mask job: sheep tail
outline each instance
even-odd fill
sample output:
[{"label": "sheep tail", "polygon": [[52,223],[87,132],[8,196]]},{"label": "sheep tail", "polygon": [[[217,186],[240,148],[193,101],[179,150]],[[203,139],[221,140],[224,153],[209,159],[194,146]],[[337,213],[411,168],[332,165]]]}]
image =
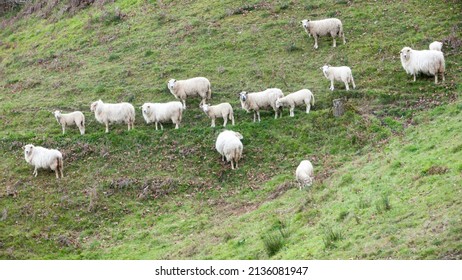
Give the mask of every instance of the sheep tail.
[{"label": "sheep tail", "polygon": [[210,85],[208,86],[207,99],[211,99],[211,86]]},{"label": "sheep tail", "polygon": [[312,94],[311,94],[311,98],[310,102],[313,107],[315,103],[314,95]]},{"label": "sheep tail", "polygon": [[178,117],[180,123],[182,120],[182,108],[177,109],[179,110],[179,119]]},{"label": "sheep tail", "polygon": [[61,174],[61,179],[63,176],[63,161],[62,157],[58,157],[57,160],[57,170],[58,174]]}]

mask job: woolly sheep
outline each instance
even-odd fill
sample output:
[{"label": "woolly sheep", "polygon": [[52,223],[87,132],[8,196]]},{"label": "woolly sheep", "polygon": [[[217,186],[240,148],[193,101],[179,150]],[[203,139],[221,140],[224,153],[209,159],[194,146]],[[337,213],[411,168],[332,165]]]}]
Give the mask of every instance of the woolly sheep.
[{"label": "woolly sheep", "polygon": [[276,106],[276,100],[284,96],[281,90],[277,88],[271,88],[264,91],[260,92],[247,93],[246,91],[242,91],[239,95],[240,100],[242,108],[248,112],[253,109],[254,113],[254,122],[256,122],[256,114],[258,117],[258,121],[261,122],[260,117],[259,110],[262,108],[266,108],[271,107],[275,112],[275,119],[277,119],[278,113],[278,109]]},{"label": "woolly sheep", "polygon": [[346,43],[342,23],[339,19],[335,18],[327,18],[329,19],[317,20],[309,20],[305,19],[301,21],[303,27],[309,37],[313,36],[315,41],[314,48],[317,49],[318,47],[318,36],[323,36],[330,35],[333,39],[333,47],[336,47],[336,37],[342,37],[344,45]]},{"label": "woolly sheep", "polygon": [[57,150],[53,149],[49,149],[39,146],[35,146],[31,144],[28,144],[23,147],[26,162],[34,166],[33,174],[36,178],[38,174],[37,169],[41,168],[46,169],[50,169],[56,172],[56,178],[59,178],[59,173],[63,178],[63,161],[61,152]]},{"label": "woolly sheep", "polygon": [[85,117],[82,112],[78,111],[73,112],[66,114],[61,113],[61,111],[57,110],[53,113],[58,123],[62,125],[62,130],[64,135],[65,133],[65,127],[67,126],[71,126],[76,125],[79,129],[81,135],[85,135]]},{"label": "woolly sheep", "polygon": [[208,79],[203,77],[196,77],[191,79],[183,80],[178,80],[172,79],[168,81],[168,88],[175,97],[176,98],[181,100],[183,104],[183,109],[186,109],[186,104],[185,102],[187,97],[193,97],[198,96],[202,98],[200,105],[205,104],[206,100],[211,99],[211,85]]},{"label": "woolly sheep", "polygon": [[332,92],[334,89],[334,80],[336,81],[340,81],[344,82],[347,92],[349,89],[349,83],[351,82],[353,86],[353,89],[355,89],[355,83],[353,78],[351,69],[350,68],[346,66],[334,67],[328,65],[324,65],[324,66],[320,68],[323,72],[324,76],[329,80],[331,81],[331,85],[330,88]]},{"label": "woolly sheep", "polygon": [[212,106],[208,104],[205,104],[201,106],[202,109],[207,116],[212,119],[211,127],[215,127],[215,119],[218,118],[223,118],[224,120],[223,126],[226,127],[226,126],[228,119],[232,121],[232,125],[234,125],[234,117],[233,110],[232,106],[228,103],[220,103],[220,104]]},{"label": "woolly sheep", "polygon": [[443,82],[445,79],[444,75],[445,69],[445,61],[443,53],[441,51],[429,50],[414,50],[408,47],[404,47],[400,52],[401,63],[403,67],[407,74],[413,75],[414,81],[415,83],[416,79],[416,74],[422,73],[428,75],[435,75],[435,84],[439,83],[438,82],[438,74],[441,73]]},{"label": "woolly sheep", "polygon": [[[215,146],[217,151],[221,154],[223,161],[226,157],[226,161],[231,162],[232,169],[238,168],[238,162],[242,156],[243,148],[242,142],[240,141],[244,137],[238,132],[229,130],[225,130],[218,135]],[[233,166],[235,161],[235,167]]]},{"label": "woolly sheep", "polygon": [[431,50],[442,51],[442,47],[443,43],[438,41],[436,41],[432,42],[429,46],[429,50]]},{"label": "woolly sheep", "polygon": [[154,122],[155,124],[156,130],[158,130],[158,122],[160,125],[162,131],[164,126],[161,124],[170,121],[175,124],[175,129],[178,129],[180,123],[182,119],[182,115],[183,107],[181,102],[177,101],[172,102],[162,103],[144,103],[141,107],[143,116],[147,124]]},{"label": "woolly sheep", "polygon": [[298,182],[300,191],[303,187],[310,187],[312,184],[314,179],[313,172],[313,167],[310,161],[308,160],[304,160],[302,161],[301,161],[297,168],[295,173],[297,182]]},{"label": "woolly sheep", "polygon": [[106,128],[106,133],[110,132],[109,131],[108,127],[110,123],[118,123],[122,122],[128,125],[128,130],[134,129],[135,115],[135,110],[132,104],[126,102],[113,104],[108,103],[104,103],[100,100],[99,100],[92,103],[90,107],[91,111],[95,113],[95,117],[98,122],[105,124]]},{"label": "woolly sheep", "polygon": [[306,105],[306,113],[308,114],[312,104],[314,107],[314,97],[311,91],[307,89],[303,89],[296,92],[289,94],[286,96],[277,99],[276,102],[276,107],[279,108],[285,106],[291,107],[290,108],[290,117],[294,117],[294,110],[295,106],[296,106],[304,104]]}]

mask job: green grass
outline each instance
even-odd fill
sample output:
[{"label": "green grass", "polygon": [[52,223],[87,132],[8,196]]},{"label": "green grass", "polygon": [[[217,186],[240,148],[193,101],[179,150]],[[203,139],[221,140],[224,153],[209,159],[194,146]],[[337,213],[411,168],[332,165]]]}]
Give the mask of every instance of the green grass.
[{"label": "green grass", "polygon": [[[462,250],[460,218],[461,152],[461,55],[457,30],[461,29],[459,1],[431,1],[422,6],[420,1],[390,1],[386,3],[363,1],[283,1],[273,2],[255,1],[187,2],[188,9],[177,9],[181,2],[123,0],[101,6],[91,6],[71,14],[60,13],[61,6],[56,7],[47,18],[35,13],[5,24],[15,13],[4,15],[0,37],[0,150],[4,155],[0,165],[0,259],[397,259],[460,259]],[[205,75],[212,83],[212,104],[229,101],[234,108],[236,124],[233,129],[243,134],[244,156],[237,170],[222,162],[213,143],[222,127],[210,128],[210,121],[198,108],[199,100],[189,100],[179,131],[169,124],[160,132],[145,123],[138,109],[135,130],[127,132],[125,125],[111,125],[108,135],[90,112],[90,102],[101,99],[106,102],[131,102],[137,108],[145,102],[169,101],[174,99],[165,86],[170,78],[180,79]],[[309,87],[317,101],[308,116],[298,107],[292,119],[284,109],[282,118],[274,121],[272,112],[262,111],[262,123],[252,123],[252,116],[241,109],[237,95],[241,90],[258,91],[271,87],[279,87],[286,93]],[[432,77],[420,76],[414,84],[401,67],[398,51],[405,46],[424,50],[432,40],[445,40],[446,83],[434,85]],[[40,170],[37,178],[32,177],[33,168],[25,163],[21,147],[27,143],[60,149],[64,155],[64,179],[56,180],[51,172]],[[308,38],[299,23],[302,18],[317,19],[333,15],[343,20],[347,41],[333,49],[329,38],[320,38],[318,51],[313,49],[313,38]],[[325,63],[351,66],[358,89],[346,92],[340,83],[332,93],[319,68]],[[87,120],[86,135],[80,136],[76,128],[68,128],[64,136],[50,111],[83,110]],[[310,159],[315,167],[316,180],[309,190],[299,190],[293,172],[302,159]],[[332,116],[332,99],[348,97],[345,115],[339,119]]]}]

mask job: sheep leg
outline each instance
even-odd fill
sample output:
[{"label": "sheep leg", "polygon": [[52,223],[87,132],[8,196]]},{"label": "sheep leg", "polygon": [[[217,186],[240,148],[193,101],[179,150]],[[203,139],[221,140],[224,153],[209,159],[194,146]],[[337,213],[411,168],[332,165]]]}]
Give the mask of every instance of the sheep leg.
[{"label": "sheep leg", "polygon": [[438,73],[436,73],[435,76],[435,84],[439,83],[438,82]]},{"label": "sheep leg", "polygon": [[231,164],[232,170],[236,169],[234,167],[233,160],[231,160]]},{"label": "sheep leg", "polygon": [[336,47],[336,40],[334,36],[333,39],[333,47]]},{"label": "sheep leg", "polygon": [[186,104],[184,98],[182,101],[183,105],[183,109],[186,109]]},{"label": "sheep leg", "polygon": [[356,87],[352,74],[350,77],[353,87],[354,90]]},{"label": "sheep leg", "polygon": [[275,112],[275,119],[277,119],[278,114],[278,110],[276,107]]},{"label": "sheep leg", "polygon": [[294,117],[294,107],[291,106],[290,109],[290,117]]},{"label": "sheep leg", "polygon": [[65,133],[65,125],[62,125],[63,136]]},{"label": "sheep leg", "polygon": [[163,130],[163,126],[162,123],[159,122],[161,129],[162,130]]},{"label": "sheep leg", "polygon": [[256,112],[254,110],[254,117],[253,122],[256,122]]},{"label": "sheep leg", "polygon": [[224,120],[223,126],[226,127],[227,121],[227,116],[226,116],[223,118]]},{"label": "sheep leg", "polygon": [[346,81],[344,82],[347,92],[349,89],[348,81]]},{"label": "sheep leg", "polygon": [[306,105],[306,113],[308,114],[310,112],[310,108],[311,108],[310,102],[307,102]]},{"label": "sheep leg", "polygon": [[215,123],[215,118],[212,118],[211,125],[211,127],[215,127],[216,126]]},{"label": "sheep leg", "polygon": [[414,83],[416,80],[416,76],[417,75],[413,74],[413,79]]},{"label": "sheep leg", "polygon": [[331,83],[330,90],[333,91],[334,89],[334,81],[332,78]]},{"label": "sheep leg", "polygon": [[158,130],[158,122],[156,120],[155,125],[156,130]]},{"label": "sheep leg", "polygon": [[37,178],[38,172],[37,171],[37,167],[35,167],[34,170],[33,174],[35,178],[36,176]]},{"label": "sheep leg", "polygon": [[258,122],[261,122],[259,111],[256,112],[258,117]]},{"label": "sheep leg", "polygon": [[233,127],[235,125],[233,113],[232,115],[231,113],[230,118],[232,122]]},{"label": "sheep leg", "polygon": [[317,38],[318,36],[317,35],[313,35],[315,42],[314,48],[317,49],[318,49],[318,45]]},{"label": "sheep leg", "polygon": [[105,132],[108,133],[109,131],[108,126],[108,122],[105,123],[106,128]]}]

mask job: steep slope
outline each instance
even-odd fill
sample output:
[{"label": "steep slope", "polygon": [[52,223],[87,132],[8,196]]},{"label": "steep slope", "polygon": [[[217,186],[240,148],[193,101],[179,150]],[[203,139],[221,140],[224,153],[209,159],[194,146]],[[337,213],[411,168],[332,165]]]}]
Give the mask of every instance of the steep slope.
[{"label": "steep slope", "polygon": [[[1,190],[0,254],[4,259],[71,258],[321,258],[459,258],[460,190],[460,167],[457,162],[461,147],[456,132],[460,127],[460,104],[445,105],[458,99],[461,92],[460,5],[458,1],[434,1],[423,7],[419,1],[389,1],[385,3],[362,1],[320,1],[316,4],[300,1],[221,1],[212,5],[210,1],[147,1],[125,0],[71,11],[60,1],[13,20],[14,14],[5,15],[0,32],[0,148],[5,158],[0,162]],[[201,75],[212,80],[213,103],[230,102],[235,109],[237,124],[232,128],[244,134],[244,158],[239,170],[231,171],[214,150],[214,141],[221,128],[209,128],[210,122],[198,108],[198,99],[189,102],[179,131],[168,125],[162,132],[144,124],[139,110],[134,131],[127,132],[125,126],[113,126],[107,135],[88,110],[90,103],[100,98],[108,102],[130,102],[139,107],[143,102],[174,100],[165,87],[169,78],[179,79]],[[236,94],[242,90],[255,91],[277,86],[287,93],[306,87],[315,93],[316,105],[308,116],[300,108],[292,119],[285,110],[283,119],[274,120],[270,111],[262,113],[262,123],[254,124],[250,115],[241,110]],[[444,40],[447,65],[447,83],[434,85],[431,77],[420,77],[414,84],[401,68],[398,52],[405,45],[420,49],[435,39]],[[21,146],[28,143],[58,148],[65,154],[65,178],[58,181],[45,170],[33,179],[32,168],[24,162]],[[329,38],[320,39],[318,51],[312,49],[313,39],[307,37],[298,22],[304,18],[321,18],[335,15],[343,20],[348,43],[333,49]],[[350,65],[359,89],[347,93],[340,84],[333,93],[318,68],[325,63]],[[63,110],[82,110],[87,116],[87,135],[81,136],[71,128],[65,136],[49,111],[59,108]],[[317,182],[312,189],[302,193],[294,187],[293,172],[299,161],[308,157],[315,165]],[[334,118],[330,110],[332,98],[348,97],[347,112],[342,118]],[[425,132],[438,140],[426,145]],[[441,184],[441,193],[431,190]],[[437,156],[454,160],[446,163]]]}]

